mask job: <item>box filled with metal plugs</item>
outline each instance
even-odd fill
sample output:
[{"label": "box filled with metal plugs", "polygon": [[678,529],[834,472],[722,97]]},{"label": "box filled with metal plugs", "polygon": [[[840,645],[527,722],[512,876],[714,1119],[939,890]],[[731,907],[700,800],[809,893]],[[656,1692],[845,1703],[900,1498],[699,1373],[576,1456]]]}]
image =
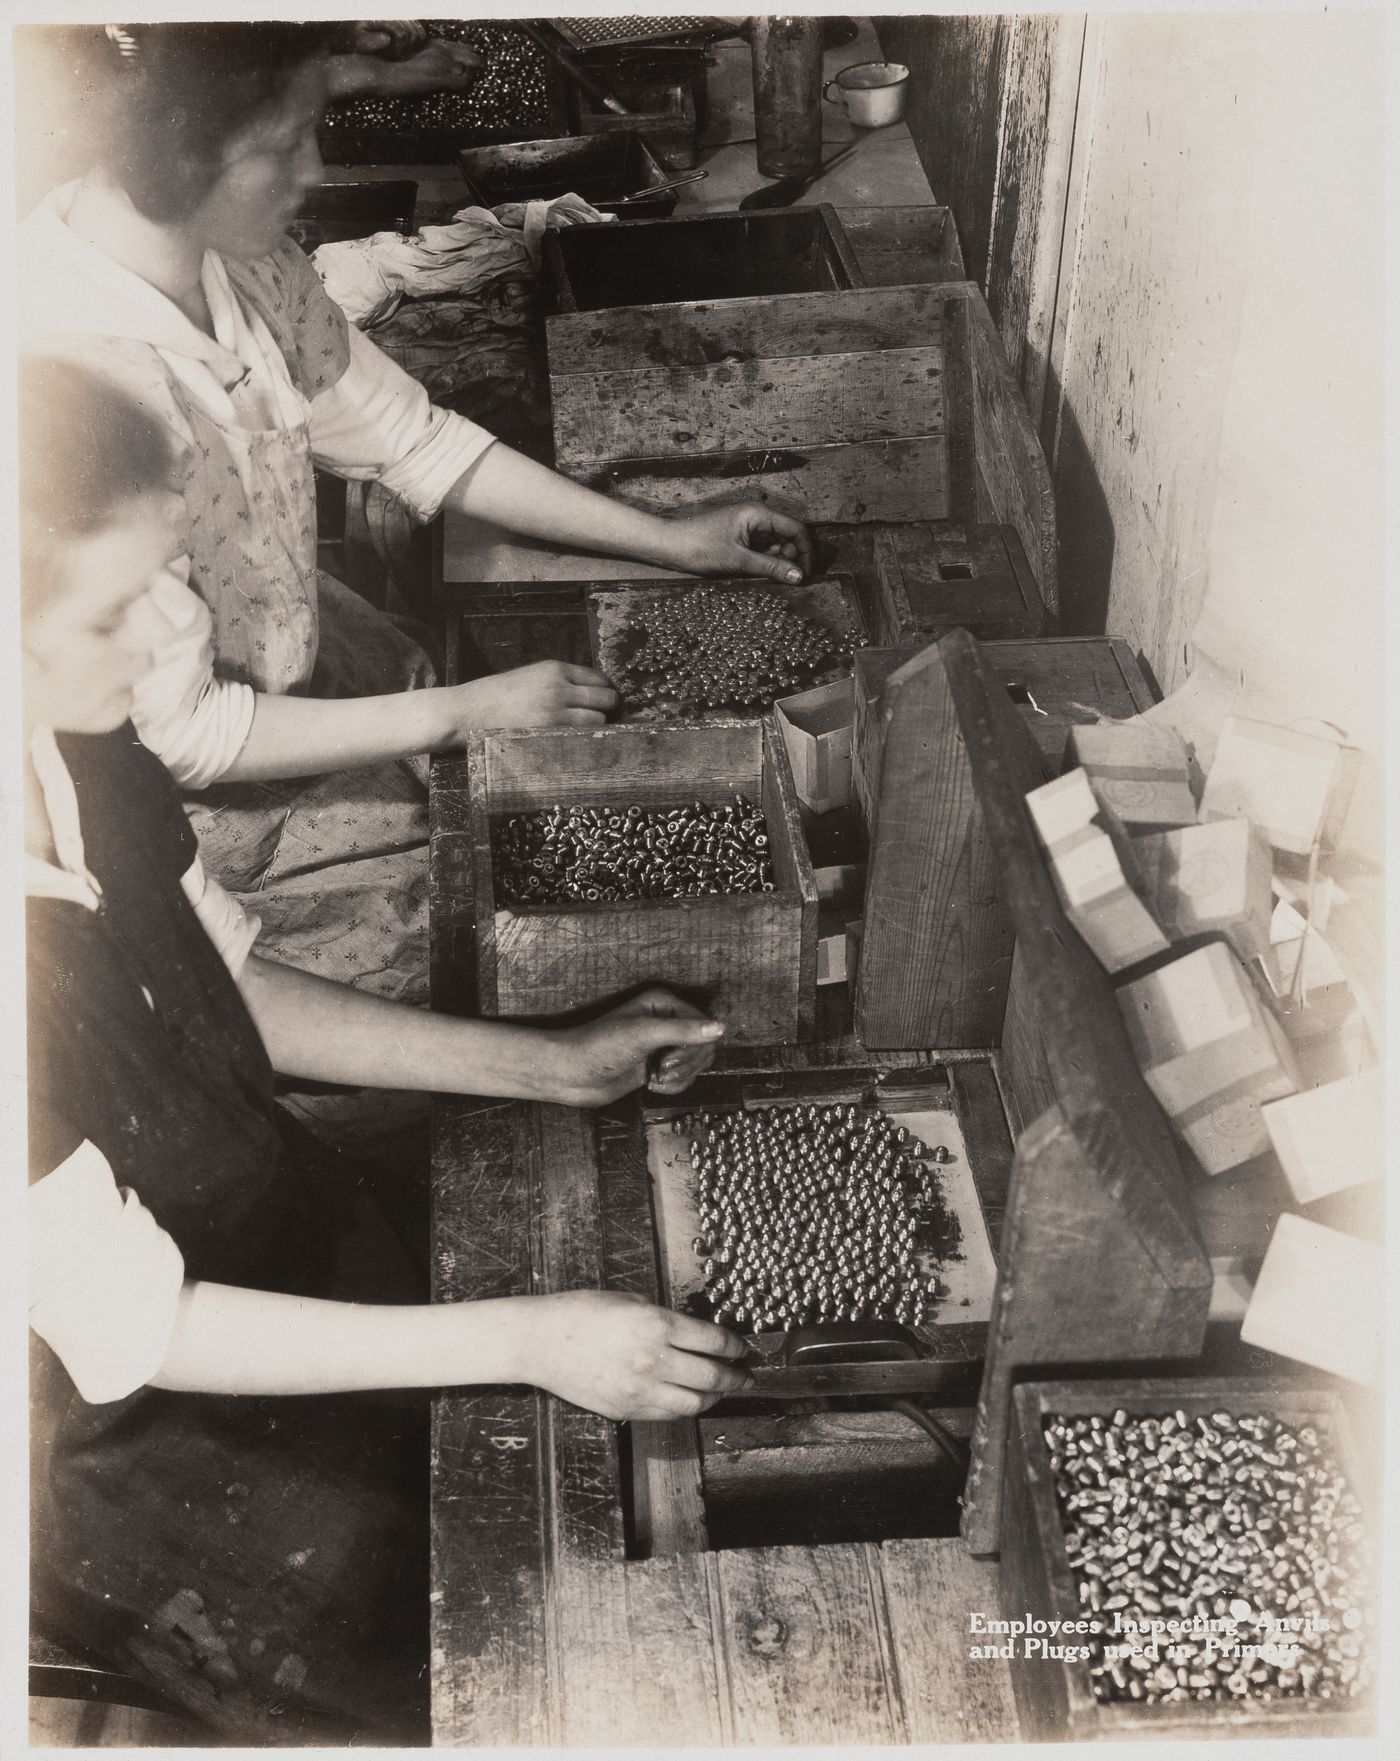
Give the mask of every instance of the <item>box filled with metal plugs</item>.
[{"label": "box filled with metal plugs", "polygon": [[1336,1390],[1266,1378],[1144,1379],[1029,1383],[1016,1388],[1010,1432],[1000,1579],[1004,1612],[1034,1629],[988,1641],[1006,1644],[1024,1735],[1070,1741],[1212,1736],[1329,1738],[1361,1735],[1373,1728],[1375,1677],[1380,1664],[1375,1602],[1379,1561],[1365,1511],[1368,1491]]},{"label": "box filled with metal plugs", "polygon": [[466,745],[479,1005],[484,1014],[518,1017],[563,1017],[623,1000],[646,986],[664,984],[726,1023],[726,1044],[782,1045],[810,1037],[814,1024],[818,894],[802,835],[786,752],[770,722],[731,718],[706,724],[473,732]]}]

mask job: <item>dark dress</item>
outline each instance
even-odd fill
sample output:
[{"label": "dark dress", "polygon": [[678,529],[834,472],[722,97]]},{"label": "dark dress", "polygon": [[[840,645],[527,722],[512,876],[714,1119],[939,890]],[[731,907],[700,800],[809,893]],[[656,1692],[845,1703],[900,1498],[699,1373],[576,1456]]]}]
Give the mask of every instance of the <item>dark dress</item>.
[{"label": "dark dress", "polygon": [[[84,1403],[52,1351],[34,1339],[32,1450],[34,1594],[38,1621],[49,1635],[102,1653],[231,1741],[258,1742],[426,1741],[427,1611],[427,1399],[413,1394],[237,1399],[145,1389],[106,1405]],[[89,1138],[182,1250],[188,1278],[304,1294],[391,1302],[425,1300],[420,1272],[364,1196],[363,1167],[321,1147],[273,1102],[271,1067],[239,991],[180,888],[197,846],[166,772],[126,728],[108,736],[59,738],[77,790],[88,866],[103,888],[102,910],[40,897],[28,901],[31,1178],[41,1178]]]}]

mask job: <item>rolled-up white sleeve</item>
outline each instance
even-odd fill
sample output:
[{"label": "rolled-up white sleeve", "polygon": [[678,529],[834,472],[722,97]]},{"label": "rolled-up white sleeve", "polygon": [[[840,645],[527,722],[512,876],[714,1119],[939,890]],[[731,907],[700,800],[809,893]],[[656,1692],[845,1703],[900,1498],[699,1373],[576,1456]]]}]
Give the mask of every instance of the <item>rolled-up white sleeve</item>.
[{"label": "rolled-up white sleeve", "polygon": [[207,876],[197,856],[181,879],[182,888],[202,926],[234,978],[238,978],[261,929],[261,919],[250,913],[215,880]]},{"label": "rolled-up white sleeve", "polygon": [[165,568],[152,584],[151,594],[173,630],[170,638],[155,655],[153,669],[137,687],[133,697],[132,718],[144,744],[158,756],[183,788],[197,790],[210,786],[226,773],[245,743],[254,718],[256,698],[251,686],[214,677],[213,620],[206,604],[187,586],[188,560]]},{"label": "rolled-up white sleeve", "polygon": [[83,1400],[95,1404],[122,1399],[150,1381],[167,1356],[177,1317],[185,1266],[179,1248],[130,1189],[118,1188],[108,1160],[92,1142],[86,1140],[67,1160],[28,1189],[29,1325],[58,1355]]},{"label": "rolled-up white sleeve", "polygon": [[399,498],[420,522],[434,518],[455,482],[494,442],[494,436],[469,420],[431,404],[424,388],[359,331],[350,326],[350,364],[336,383],[316,397],[310,405],[310,436],[315,463],[350,480],[376,479]]}]

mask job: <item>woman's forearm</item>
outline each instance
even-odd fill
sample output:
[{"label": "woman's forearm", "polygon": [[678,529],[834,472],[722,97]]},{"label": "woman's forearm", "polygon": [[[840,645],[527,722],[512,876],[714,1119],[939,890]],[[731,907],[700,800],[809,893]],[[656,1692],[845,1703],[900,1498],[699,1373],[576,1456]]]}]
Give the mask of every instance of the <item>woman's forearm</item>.
[{"label": "woman's forearm", "polygon": [[684,566],[684,531],[680,524],[611,499],[574,482],[498,442],[469,467],[444,500],[443,507],[490,522],[520,535],[613,556],[633,558],[662,566]]},{"label": "woman's forearm", "polygon": [[182,1287],[172,1343],[151,1385],[169,1390],[226,1395],[293,1395],[522,1380],[526,1355],[521,1346],[529,1315],[523,1298],[440,1305],[359,1305],[190,1281]]},{"label": "woman's forearm", "polygon": [[246,962],[238,983],[276,1070],[285,1075],[355,1086],[488,1095],[535,1100],[555,1098],[560,1075],[549,1030],[508,1023],[465,1019],[412,1008],[254,956]]},{"label": "woman's forearm", "polygon": [[340,769],[358,768],[439,750],[456,734],[461,714],[450,688],[407,691],[390,695],[335,699],[259,694],[247,739],[220,781],[259,781],[321,774]]}]

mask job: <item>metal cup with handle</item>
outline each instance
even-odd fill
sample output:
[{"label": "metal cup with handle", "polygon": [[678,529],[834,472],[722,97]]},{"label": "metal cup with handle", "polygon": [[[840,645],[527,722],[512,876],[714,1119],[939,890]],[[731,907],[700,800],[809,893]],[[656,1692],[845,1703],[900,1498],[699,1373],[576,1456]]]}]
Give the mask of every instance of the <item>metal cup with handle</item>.
[{"label": "metal cup with handle", "polygon": [[847,67],[837,74],[823,89],[826,100],[841,105],[852,125],[863,128],[878,128],[897,122],[903,117],[909,78],[909,67],[895,62],[871,61]]}]

